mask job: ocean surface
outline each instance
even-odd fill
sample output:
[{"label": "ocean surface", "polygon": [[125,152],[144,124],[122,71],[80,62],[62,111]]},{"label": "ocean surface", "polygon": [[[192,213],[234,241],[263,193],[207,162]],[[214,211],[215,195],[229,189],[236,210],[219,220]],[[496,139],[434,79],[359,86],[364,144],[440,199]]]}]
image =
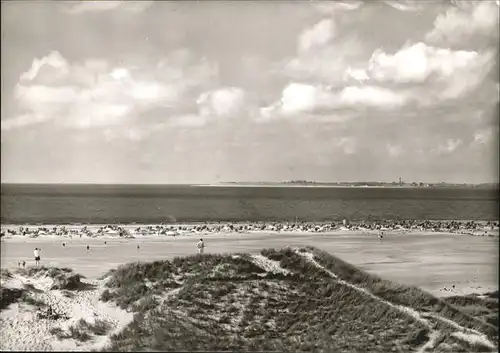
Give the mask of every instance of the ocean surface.
[{"label": "ocean surface", "polygon": [[394,187],[374,188],[352,187],[294,187],[270,186],[258,187],[232,186],[143,185],[65,185],[1,184],[1,224],[122,223],[139,223],[227,221],[322,221],[347,219],[354,220],[410,219],[429,220],[498,220],[498,210],[499,196],[498,189],[437,187],[431,188],[412,188]]}]

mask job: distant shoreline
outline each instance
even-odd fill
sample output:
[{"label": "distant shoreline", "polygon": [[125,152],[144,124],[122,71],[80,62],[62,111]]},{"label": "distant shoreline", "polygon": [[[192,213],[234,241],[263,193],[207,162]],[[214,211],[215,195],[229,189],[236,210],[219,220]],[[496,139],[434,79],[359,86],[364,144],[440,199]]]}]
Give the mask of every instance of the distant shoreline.
[{"label": "distant shoreline", "polygon": [[221,182],[219,183],[192,183],[178,184],[174,183],[170,184],[133,184],[120,183],[116,184],[94,183],[0,183],[1,188],[38,187],[116,187],[142,187],[146,188],[163,187],[320,187],[343,188],[349,187],[360,188],[451,188],[498,189],[500,184],[492,183],[466,184],[466,183],[402,183],[368,182],[275,182]]},{"label": "distant shoreline", "polygon": [[295,184],[291,183],[273,184],[245,184],[230,183],[226,184],[194,184],[188,186],[197,187],[280,187],[287,188],[285,187],[295,188],[299,187],[322,188],[363,188],[361,189],[370,188],[390,188],[403,189],[407,188],[416,189],[430,189],[445,188],[454,189],[452,188],[461,189],[497,189],[498,187],[494,185],[483,186],[471,185],[430,185],[424,186],[402,185],[375,185],[331,184]]}]

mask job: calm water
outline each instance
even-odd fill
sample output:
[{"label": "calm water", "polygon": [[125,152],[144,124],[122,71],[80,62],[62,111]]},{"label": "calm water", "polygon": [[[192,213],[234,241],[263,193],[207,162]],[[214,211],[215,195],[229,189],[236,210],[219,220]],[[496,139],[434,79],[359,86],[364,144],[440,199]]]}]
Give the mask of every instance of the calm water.
[{"label": "calm water", "polygon": [[339,188],[323,187],[319,188],[303,187],[214,187],[178,185],[161,186],[113,185],[3,185],[1,192],[1,223],[8,223],[120,223],[153,223],[177,221],[244,221],[299,220],[312,221],[350,219],[429,219],[498,220],[498,190],[475,188]]}]

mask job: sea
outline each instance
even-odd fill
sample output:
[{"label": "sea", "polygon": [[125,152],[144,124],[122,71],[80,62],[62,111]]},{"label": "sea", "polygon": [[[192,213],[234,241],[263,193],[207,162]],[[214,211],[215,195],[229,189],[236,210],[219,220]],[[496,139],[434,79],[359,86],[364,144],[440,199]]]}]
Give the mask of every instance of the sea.
[{"label": "sea", "polygon": [[460,220],[495,221],[499,219],[499,194],[497,188],[451,187],[333,187],[283,186],[212,186],[190,185],[137,185],[1,184],[1,224],[8,224],[146,224],[184,222],[203,222],[288,221],[336,221],[344,219],[354,220]]}]

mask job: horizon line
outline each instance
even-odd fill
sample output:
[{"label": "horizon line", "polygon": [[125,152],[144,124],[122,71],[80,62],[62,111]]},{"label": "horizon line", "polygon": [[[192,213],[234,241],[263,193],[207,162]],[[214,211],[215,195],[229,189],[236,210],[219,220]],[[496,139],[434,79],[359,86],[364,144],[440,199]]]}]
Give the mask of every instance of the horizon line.
[{"label": "horizon line", "polygon": [[82,182],[0,182],[0,185],[120,185],[163,186],[173,185],[192,186],[206,186],[230,184],[250,185],[261,184],[293,184],[297,185],[304,184],[345,184],[354,183],[358,184],[369,183],[374,183],[392,185],[396,186],[401,185],[406,185],[414,183],[422,183],[428,185],[444,184],[453,185],[483,185],[487,184],[496,185],[500,184],[498,181],[484,182],[475,183],[463,182],[435,181],[404,181],[400,183],[396,181],[318,181],[296,180],[288,180],[284,181],[230,181],[207,183],[124,183]]}]

